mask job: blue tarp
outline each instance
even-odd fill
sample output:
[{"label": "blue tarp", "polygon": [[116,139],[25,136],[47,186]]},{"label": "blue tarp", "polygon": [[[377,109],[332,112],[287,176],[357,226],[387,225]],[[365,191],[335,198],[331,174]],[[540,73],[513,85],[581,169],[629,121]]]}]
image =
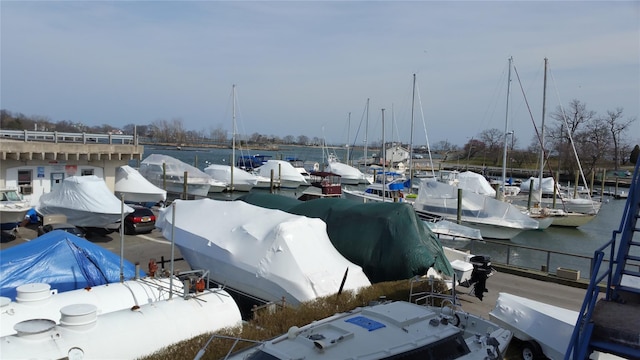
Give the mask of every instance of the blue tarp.
[{"label": "blue tarp", "polygon": [[[32,283],[47,283],[54,289],[61,292],[110,283],[120,282],[120,256],[89,241],[60,230],[56,230],[45,234],[31,241],[0,251],[0,295],[15,300],[17,286]],[[135,265],[124,259],[123,273],[125,281],[135,278]],[[146,275],[141,271],[141,277]]]}]

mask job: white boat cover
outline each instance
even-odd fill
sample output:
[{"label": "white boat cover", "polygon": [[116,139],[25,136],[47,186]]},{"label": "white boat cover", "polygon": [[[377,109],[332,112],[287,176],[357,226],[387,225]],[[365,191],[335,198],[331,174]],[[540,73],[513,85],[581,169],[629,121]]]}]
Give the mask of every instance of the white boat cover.
[{"label": "white boat cover", "polygon": [[[533,187],[534,191],[539,192],[539,185],[540,183],[539,178],[530,177],[530,178],[521,182],[520,187],[522,193],[528,193],[531,187],[531,182],[533,182]],[[554,194],[554,187],[555,183],[553,177],[546,177],[548,178],[543,178],[541,183],[542,185],[542,194]]]},{"label": "white boat cover", "polygon": [[166,191],[154,185],[145,178],[135,169],[127,165],[121,166],[116,169],[115,192],[116,197],[120,198],[124,195],[124,200],[128,202],[151,202],[155,203],[167,200],[166,199]]},{"label": "white boat cover", "polygon": [[369,183],[365,176],[361,171],[356,168],[346,164],[333,160],[335,161],[329,161],[325,169],[325,171],[340,175],[341,181],[348,180],[356,181],[360,183]]},{"label": "white boat cover", "polygon": [[271,170],[275,171],[274,172],[274,178],[279,179],[283,182],[289,182],[297,183],[300,185],[304,185],[308,184],[304,177],[292,164],[287,161],[281,160],[269,160],[265,163],[259,167],[254,170],[258,175],[263,176],[267,178],[271,178]]},{"label": "white boat cover", "polygon": [[61,184],[50,192],[42,195],[35,210],[41,215],[62,214],[66,216],[68,223],[82,227],[108,227],[121,220],[122,213],[128,214],[134,211],[131,207],[122,204],[120,200],[110,191],[103,179],[93,175],[88,176],[73,176],[65,178]]},{"label": "white boat cover", "polygon": [[[194,200],[177,200],[171,206],[161,210],[156,226],[161,229],[164,237],[171,240],[173,231],[175,244],[192,268],[210,270],[210,279],[234,289],[267,301],[281,301],[284,296],[288,304],[294,305],[338,292],[345,273],[349,269],[343,290],[354,290],[371,285],[360,266],[345,259],[333,246],[327,234],[325,223],[320,219],[290,214],[283,211],[263,208],[238,201],[231,202],[208,199]],[[175,228],[171,223],[175,215]]]},{"label": "white boat cover", "polygon": [[209,184],[211,179],[209,175],[195,167],[181,161],[168,155],[156,154],[151,154],[141,162],[139,170],[140,174],[147,179],[161,178],[162,174],[162,167],[165,163],[165,170],[167,178],[174,178],[183,179],[185,170],[188,174],[188,182],[195,184]]},{"label": "white boat cover", "polygon": [[552,359],[563,359],[578,318],[578,312],[510,294],[500,292],[495,307],[490,313],[490,319],[505,328],[511,330],[515,336],[522,340],[533,339],[539,343],[544,351],[544,355]]},{"label": "white boat cover", "polygon": [[[214,179],[223,182],[227,184],[231,184],[231,166],[227,165],[217,164],[211,164],[204,169],[205,174],[206,173]],[[233,179],[234,185],[246,185],[255,186],[258,181],[258,176],[236,167],[233,167]]]},{"label": "white boat cover", "polygon": [[[522,229],[538,229],[539,223],[521,211],[513,205],[490,197],[465,190],[462,190],[462,211],[461,216],[463,221],[472,221],[490,225]],[[444,216],[448,218],[453,218],[457,217],[458,199],[458,188],[454,186],[430,179],[423,179],[420,185],[418,195],[413,205],[416,210],[423,211]]]},{"label": "white boat cover", "polygon": [[496,191],[486,179],[480,174],[470,171],[466,171],[458,174],[458,181],[457,186],[461,189],[492,197],[496,196]]}]

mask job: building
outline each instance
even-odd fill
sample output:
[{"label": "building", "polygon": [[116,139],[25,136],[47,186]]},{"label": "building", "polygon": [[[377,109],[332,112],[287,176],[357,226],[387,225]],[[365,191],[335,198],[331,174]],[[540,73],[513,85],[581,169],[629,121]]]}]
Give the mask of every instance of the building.
[{"label": "building", "polygon": [[10,188],[19,189],[24,198],[30,200],[31,205],[35,206],[42,194],[50,192],[67,177],[74,176],[95,175],[104,179],[109,189],[114,190],[116,168],[123,165],[127,165],[131,161],[140,161],[144,150],[143,146],[138,145],[137,137],[132,135],[69,133],[30,131],[0,130],[0,188]]}]

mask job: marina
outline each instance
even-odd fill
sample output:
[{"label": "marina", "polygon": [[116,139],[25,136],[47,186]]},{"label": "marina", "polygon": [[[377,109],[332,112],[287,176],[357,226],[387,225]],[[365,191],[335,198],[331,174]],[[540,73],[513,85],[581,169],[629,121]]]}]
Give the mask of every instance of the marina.
[{"label": "marina", "polygon": [[[464,310],[476,316],[486,318],[495,305],[500,292],[511,293],[576,311],[580,310],[590,279],[594,275],[590,271],[594,262],[593,252],[608,241],[617,227],[624,208],[624,200],[617,200],[612,198],[602,204],[601,210],[593,221],[579,228],[550,228],[543,230],[527,230],[512,238],[499,241],[485,240],[441,240],[442,244],[475,254],[481,254],[483,258],[491,259],[497,271],[486,283],[488,292],[480,297],[472,288],[465,292],[465,286],[458,286],[459,298]],[[160,259],[164,270],[170,262],[166,261],[174,253],[177,266],[171,261],[171,271],[192,269],[170,242],[171,232],[156,230],[144,235],[103,234],[90,240],[116,253],[120,250],[128,261],[137,264],[145,264]],[[170,153],[186,163],[193,163],[195,168],[202,159],[203,165],[211,162],[214,158],[184,149],[154,149],[154,153]],[[2,250],[38,237],[32,226],[16,228],[13,239],[3,240]],[[276,193],[293,199],[301,196],[305,189],[285,189],[255,190],[256,194]],[[227,192],[206,194],[217,200],[236,200],[243,193]],[[166,194],[169,201],[175,200],[175,194]],[[638,248],[634,246],[629,254],[633,257]],[[206,149],[209,155],[217,152],[210,149]],[[135,159],[131,165],[136,168]],[[596,298],[603,298],[596,294]],[[315,165],[312,157],[311,163]]]}]

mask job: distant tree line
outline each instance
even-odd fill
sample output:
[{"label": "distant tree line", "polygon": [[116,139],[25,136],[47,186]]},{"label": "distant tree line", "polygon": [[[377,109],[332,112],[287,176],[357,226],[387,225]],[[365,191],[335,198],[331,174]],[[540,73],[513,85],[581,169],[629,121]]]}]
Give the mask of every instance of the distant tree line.
[{"label": "distant tree line", "polygon": [[[616,170],[630,163],[635,163],[640,151],[640,145],[632,143],[640,135],[635,133],[635,139],[630,139],[627,131],[636,118],[625,118],[622,107],[607,111],[605,115],[598,115],[595,111],[589,110],[585,104],[574,98],[566,109],[559,106],[548,116],[552,119],[544,125],[544,160],[553,160],[555,167],[552,171],[559,171],[571,174],[578,170],[578,159],[585,175],[589,175],[598,168],[612,167]],[[502,166],[505,141],[508,155],[507,166],[523,167],[523,165],[538,164],[540,160],[542,139],[539,133],[534,135],[526,149],[518,148],[518,138],[511,132],[505,135],[503,130],[495,129],[486,129],[470,139],[462,149],[457,149],[444,141],[435,145],[446,152],[456,154],[458,161],[462,158],[468,160],[482,158],[482,162],[494,166]]]},{"label": "distant tree line", "polygon": [[[544,130],[544,158],[548,160],[554,159],[556,170],[568,173],[575,173],[578,169],[574,148],[586,176],[596,169],[606,167],[617,169],[630,163],[634,163],[639,156],[640,148],[638,144],[633,144],[626,131],[636,118],[626,118],[621,107],[602,115],[588,109],[585,104],[574,98],[566,109],[559,106],[548,115],[552,121],[548,121]],[[45,116],[28,116],[2,109],[0,113],[0,129],[72,132],[136,134],[141,138],[154,143],[189,144],[208,144],[224,146],[230,146],[233,134],[219,126],[205,130],[186,130],[181,118],[155,120],[149,125],[126,124],[121,130],[105,123],[99,126],[88,126],[81,123],[64,120],[55,122]],[[434,152],[439,153],[444,161],[480,162],[489,166],[502,166],[503,155],[506,141],[508,167],[532,167],[539,163],[542,139],[535,134],[526,148],[519,148],[519,140],[513,132],[506,134],[501,130],[493,128],[484,130],[474,136],[461,148],[445,140],[436,142],[430,149]],[[281,137],[256,133],[246,136],[236,135],[236,143],[240,146],[298,145],[311,146],[322,146],[324,141],[317,137],[310,138],[304,135],[295,136],[289,135]],[[415,148],[415,152],[425,152],[426,149]],[[373,147],[381,147],[379,143],[369,145]]]},{"label": "distant tree line", "polygon": [[[2,109],[0,113],[0,128],[8,130],[27,130],[95,133],[120,133],[130,135],[136,133],[139,137],[155,143],[196,144],[203,144],[203,143],[226,146],[231,144],[233,134],[219,126],[205,130],[187,130],[182,119],[176,118],[170,120],[162,119],[156,120],[148,125],[127,124],[121,129],[108,124],[97,126],[89,126],[82,123],[65,120],[55,122],[44,116],[28,116],[21,113],[15,113]],[[295,136],[291,135],[280,137],[273,135],[264,135],[257,132],[247,136],[236,134],[236,141],[243,144],[263,146],[268,145],[303,145],[322,146],[322,140],[317,137],[310,138],[304,135]]]}]

